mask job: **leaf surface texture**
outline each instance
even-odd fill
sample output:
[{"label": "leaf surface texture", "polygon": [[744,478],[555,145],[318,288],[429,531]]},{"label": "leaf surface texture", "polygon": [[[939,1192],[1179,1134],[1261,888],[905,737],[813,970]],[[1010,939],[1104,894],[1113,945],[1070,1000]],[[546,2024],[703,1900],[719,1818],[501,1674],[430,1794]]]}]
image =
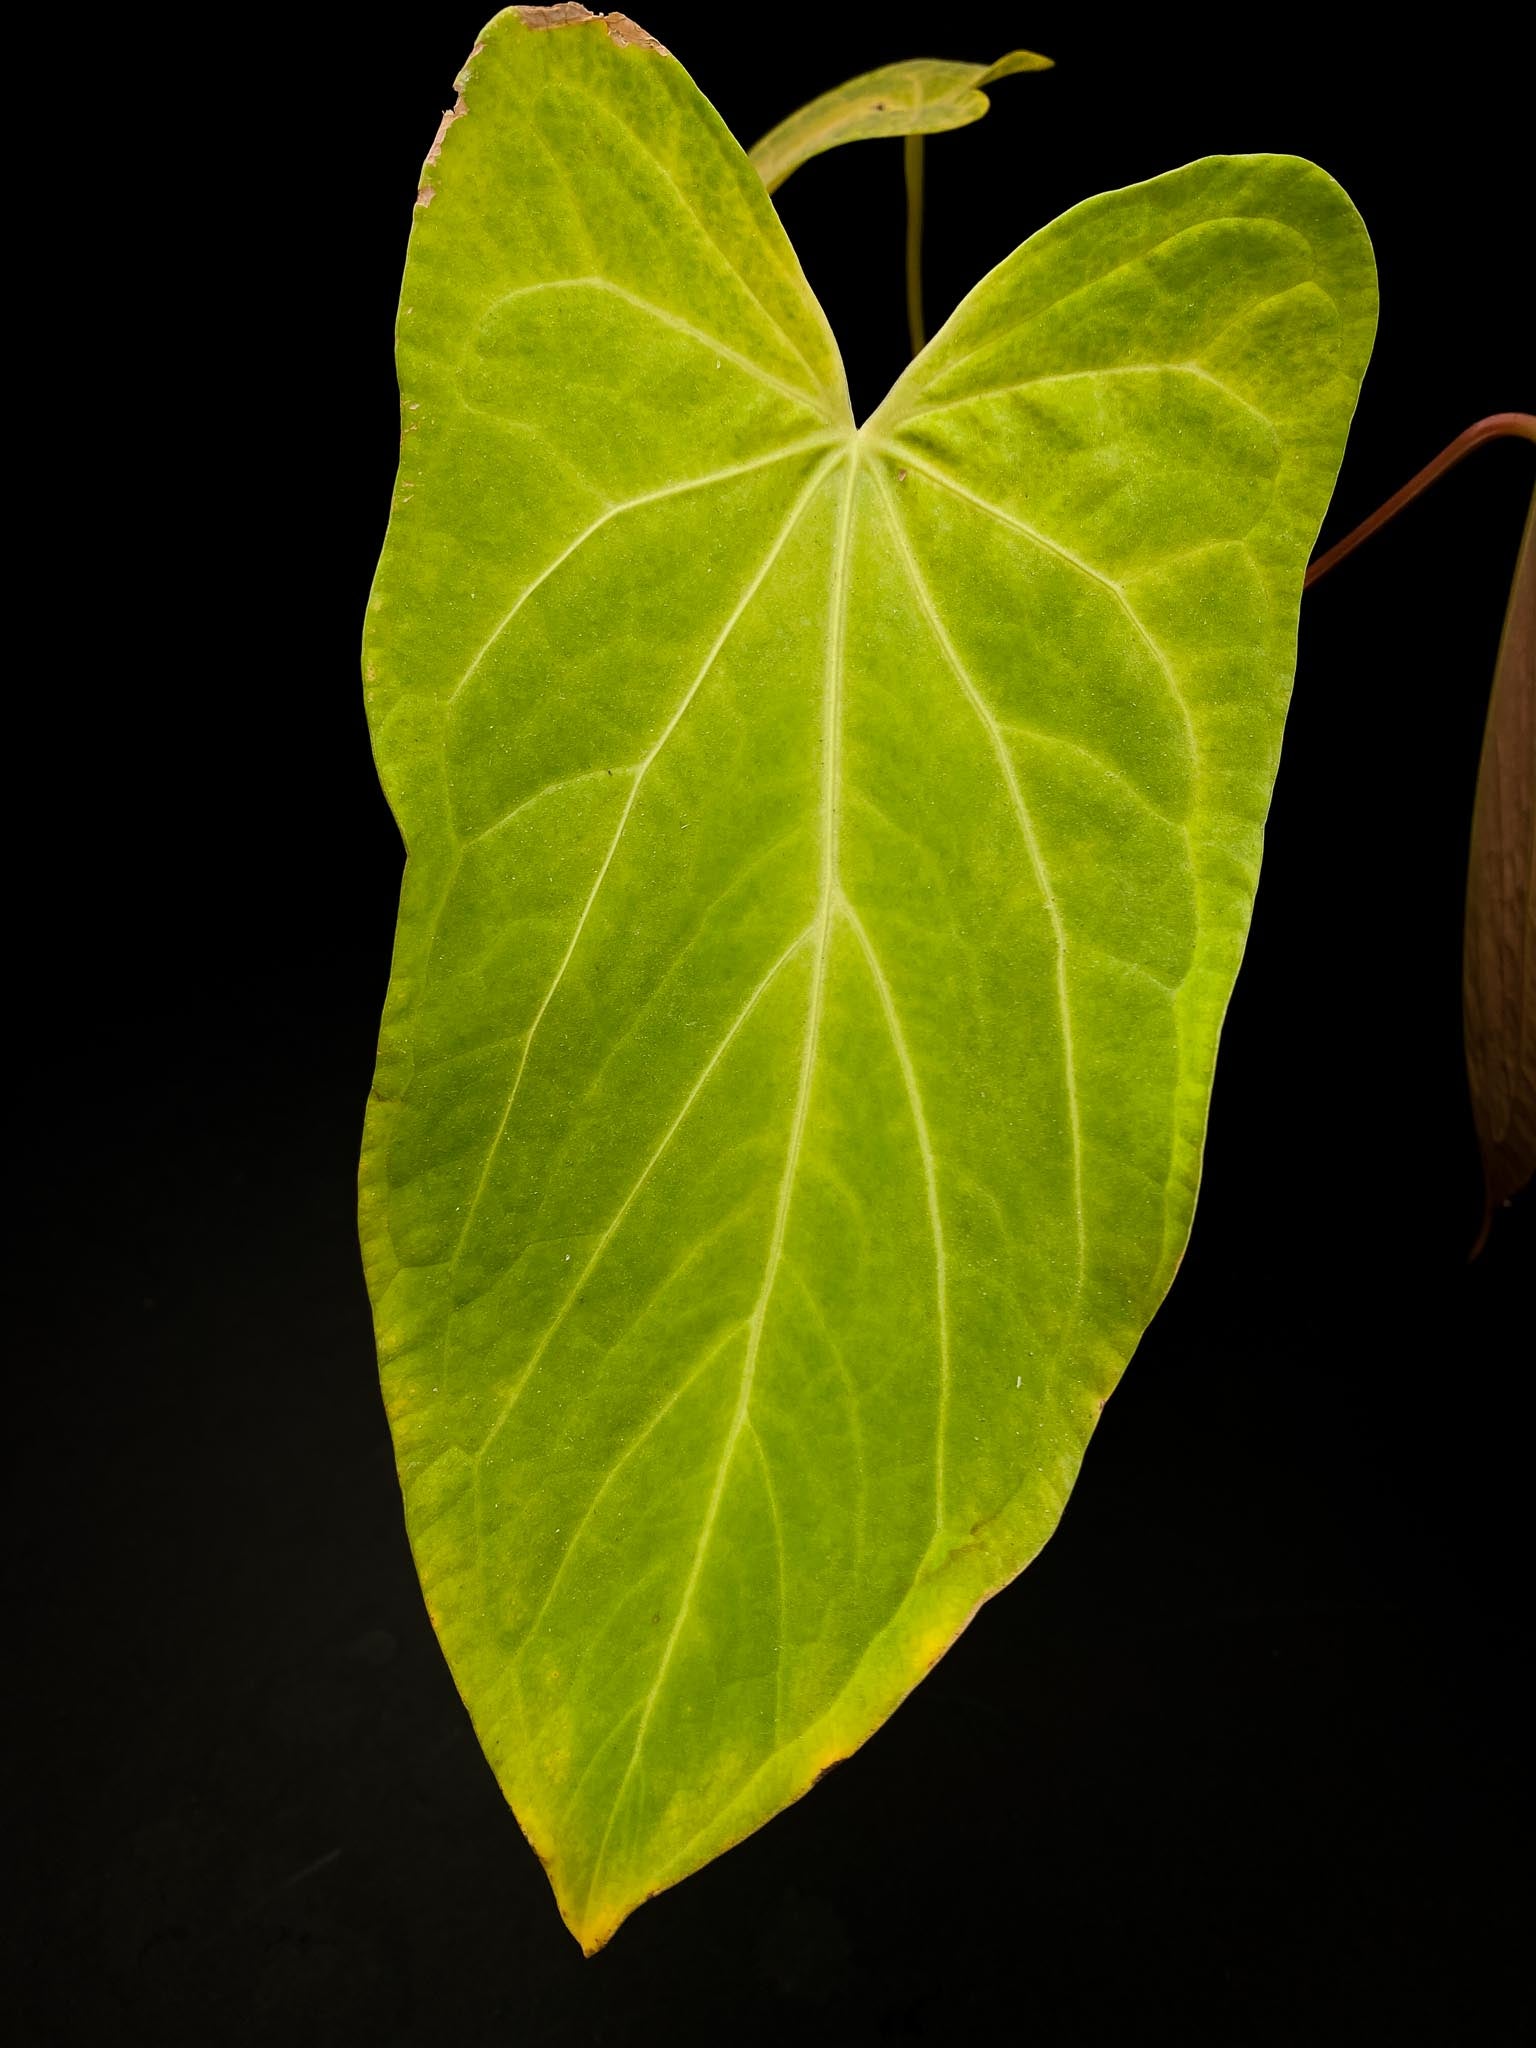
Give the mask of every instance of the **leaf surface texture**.
[{"label": "leaf surface texture", "polygon": [[754,168],[672,57],[596,18],[534,29],[510,11],[487,29],[425,176],[399,313],[403,465],[367,626],[365,669],[377,763],[410,850],[363,1169],[363,1235],[410,1532],[430,1611],[484,1747],[584,1946],[780,1809],[864,1740],[1055,1527],[1099,1411],[1174,1273],[1191,1221],[1218,1029],[1245,940],[1291,675],[1302,572],[1331,488],[1374,327],[1374,269],[1358,217],[1323,172],[1287,157],[1215,158],[1075,208],[985,278],[861,429],[852,420],[837,349]]}]

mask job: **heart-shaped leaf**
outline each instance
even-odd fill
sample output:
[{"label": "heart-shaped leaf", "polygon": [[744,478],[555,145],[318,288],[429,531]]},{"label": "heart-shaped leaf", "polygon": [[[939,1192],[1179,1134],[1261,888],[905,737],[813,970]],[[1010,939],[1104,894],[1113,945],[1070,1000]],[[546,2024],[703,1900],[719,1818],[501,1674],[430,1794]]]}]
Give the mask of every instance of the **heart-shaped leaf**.
[{"label": "heart-shaped leaf", "polygon": [[1008,75],[1052,68],[1052,59],[1023,50],[1010,52],[989,66],[934,59],[909,59],[860,75],[817,97],[779,124],[755,144],[749,154],[770,193],[775,190],[802,164],[826,150],[857,140],[929,134],[960,128],[981,119],[990,106],[982,88]]},{"label": "heart-shaped leaf", "polygon": [[466,71],[416,216],[400,313],[403,465],[366,631],[367,694],[380,771],[410,848],[362,1180],[364,1243],[411,1538],[432,1616],[484,1747],[583,1944],[598,1947],[633,1907],[765,1821],[865,1739],[1055,1527],[1096,1419],[1181,1257],[1195,1196],[1217,1036],[1247,931],[1292,669],[1301,575],[1333,482],[1374,327],[1374,269],[1359,218],[1323,172],[1287,157],[1215,158],[1075,208],[986,277],[862,429],[852,421],[837,350],[758,175],[678,64],[632,29],[571,7],[498,17]]}]

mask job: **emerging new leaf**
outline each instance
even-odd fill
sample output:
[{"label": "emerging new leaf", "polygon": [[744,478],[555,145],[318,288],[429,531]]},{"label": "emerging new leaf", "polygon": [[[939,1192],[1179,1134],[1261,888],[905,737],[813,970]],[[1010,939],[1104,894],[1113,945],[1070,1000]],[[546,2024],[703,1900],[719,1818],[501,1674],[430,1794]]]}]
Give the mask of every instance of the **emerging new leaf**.
[{"label": "emerging new leaf", "polygon": [[363,1235],[410,1532],[432,1616],[483,1744],[581,1942],[595,1949],[635,1905],[757,1827],[864,1740],[1055,1527],[1099,1411],[1176,1269],[1191,1220],[1218,1032],[1247,931],[1293,663],[1301,575],[1333,482],[1375,324],[1373,266],[1359,218],[1323,172],[1288,157],[1215,158],[1075,208],[986,277],[862,428],[852,419],[837,349],[755,170],[677,63],[627,24],[570,7],[498,16],[466,70],[416,214],[399,321],[403,465],[367,625],[366,684],[379,768],[410,850],[363,1170]]},{"label": "emerging new leaf", "polygon": [[989,66],[934,59],[915,59],[893,64],[853,78],[808,103],[770,131],[749,152],[769,192],[775,191],[803,163],[826,150],[857,140],[937,133],[959,128],[979,120],[989,110],[990,100],[981,88],[1007,75],[1052,68],[1052,59],[1027,51],[1011,51]]}]

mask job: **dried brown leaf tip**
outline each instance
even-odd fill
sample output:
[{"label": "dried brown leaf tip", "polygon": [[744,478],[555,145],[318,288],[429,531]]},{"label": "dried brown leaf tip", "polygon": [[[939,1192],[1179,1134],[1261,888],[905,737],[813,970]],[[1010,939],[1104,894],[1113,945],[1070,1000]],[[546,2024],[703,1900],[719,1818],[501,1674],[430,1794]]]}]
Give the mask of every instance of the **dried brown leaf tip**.
[{"label": "dried brown leaf tip", "polygon": [[619,46],[648,48],[666,54],[662,45],[637,24],[622,14],[595,15],[576,0],[560,0],[560,4],[545,6],[519,6],[515,10],[525,27],[536,30],[559,28],[593,20],[601,21],[611,41]]}]

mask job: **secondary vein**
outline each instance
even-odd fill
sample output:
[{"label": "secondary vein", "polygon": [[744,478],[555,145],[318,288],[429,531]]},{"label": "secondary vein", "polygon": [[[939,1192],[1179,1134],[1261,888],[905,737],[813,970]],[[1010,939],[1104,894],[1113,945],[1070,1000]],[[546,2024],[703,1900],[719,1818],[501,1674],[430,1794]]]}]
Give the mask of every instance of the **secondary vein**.
[{"label": "secondary vein", "polygon": [[[701,345],[720,358],[728,360],[764,384],[808,410],[826,416],[823,402],[830,394],[816,381],[814,369],[806,362],[815,388],[811,392],[775,375],[750,356],[703,329],[602,275],[593,274],[574,277],[544,280],[511,289],[490,303],[482,319],[487,319],[511,300],[551,291],[588,289],[605,292]],[[801,361],[804,354],[790,341]]]},{"label": "secondary vein", "polygon": [[1185,729],[1191,762],[1198,758],[1198,746],[1191,711],[1167,658],[1139,616],[1120,583],[1063,544],[1023,520],[974,493],[939,468],[922,460],[903,447],[899,451],[900,461],[1002,525],[1032,541],[1105,589],[1111,594],[1156,663],[1179,710]]},{"label": "secondary vein", "polygon": [[669,483],[607,507],[563,549],[521,591],[472,658],[469,665],[442,702],[451,706],[474,676],[484,660],[529,598],[571,557],[612,520],[625,513],[655,502],[734,479],[841,439],[824,432],[787,445],[765,455],[693,478]]},{"label": "secondary vein", "polygon": [[1008,794],[1054,936],[1056,993],[1070,1131],[1076,1243],[1077,1291],[1080,1296],[1087,1268],[1081,1118],[1078,1098],[1072,1016],[1066,968],[1067,933],[1015,765],[993,712],[971,677],[940,616],[902,524],[885,476],[875,469],[887,520],[912,590],[946,662],[988,738]]},{"label": "secondary vein", "polygon": [[1175,374],[1188,375],[1211,385],[1234,403],[1252,414],[1273,431],[1273,420],[1258,407],[1197,360],[1171,360],[1165,363],[1114,364],[1097,368],[1037,374],[1004,383],[980,387],[946,399],[936,400],[910,408],[904,416],[903,424],[989,399],[1050,385],[1117,378],[1122,376]]},{"label": "secondary vein", "polygon": [[551,982],[530,1024],[507,1100],[489,1146],[482,1172],[467,1208],[450,1264],[456,1266],[484,1193],[511,1116],[539,1027],[560,985],[605,882],[649,772],[689,708],[736,627],[782,551],[805,508],[837,458],[835,454],[822,463],[796,501],[767,554],[714,641],[703,664],[659,736],[635,772],[616,827]]},{"label": "secondary vein", "polygon": [[940,1362],[935,1468],[935,1531],[941,1532],[946,1520],[945,1483],[947,1431],[951,1373],[946,1246],[937,1183],[937,1163],[915,1067],[886,974],[858,911],[844,894],[839,906],[862,950],[883,1011],[885,1022],[903,1077],[923,1165],[927,1207],[934,1252]]},{"label": "secondary vein", "polygon": [[782,970],[813,934],[809,928],[798,935],[761,978],[710,1055],[673,1120],[635,1179],[507,1396],[495,1422],[474,1455],[480,1461],[506,1423],[531,1376],[609,1248],[645,1185],[686,1121],[728,1051]]}]

